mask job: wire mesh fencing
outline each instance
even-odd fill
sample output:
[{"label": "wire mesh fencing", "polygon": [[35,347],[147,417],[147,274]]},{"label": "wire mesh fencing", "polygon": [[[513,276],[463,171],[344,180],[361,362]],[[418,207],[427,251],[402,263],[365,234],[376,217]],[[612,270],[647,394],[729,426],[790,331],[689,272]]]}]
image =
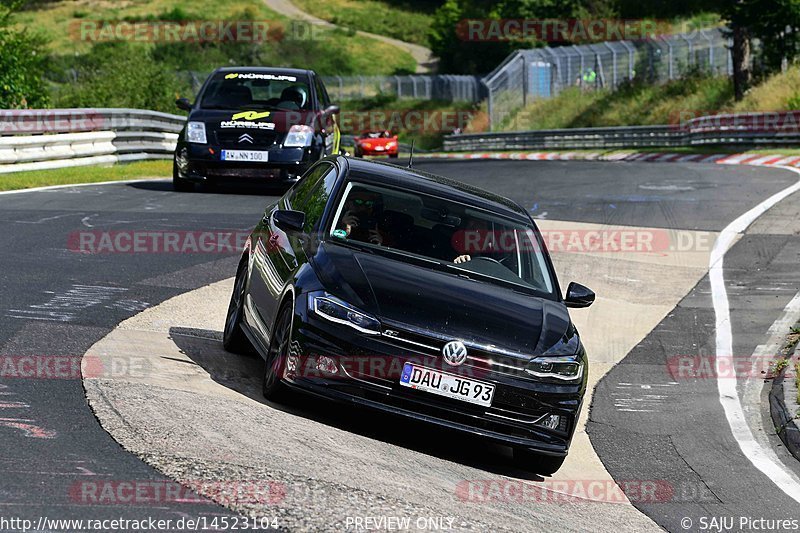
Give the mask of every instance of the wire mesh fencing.
[{"label": "wire mesh fencing", "polygon": [[323,76],[322,78],[332,99],[341,100],[363,99],[380,95],[386,95],[402,99],[438,100],[451,102],[458,101],[477,102],[486,97],[486,91],[479,77],[467,75],[398,75],[396,76]]},{"label": "wire mesh fencing", "polygon": [[694,72],[716,75],[731,74],[730,40],[721,28],[667,36],[639,41],[611,41],[592,44],[522,50],[516,51],[483,80],[487,88],[490,129],[496,129],[512,117],[516,111],[537,99],[554,97],[568,87],[577,87],[585,91],[605,89],[614,90],[624,83],[639,80],[655,83],[676,79]]},{"label": "wire mesh fencing", "polygon": [[[450,102],[462,101],[476,103],[486,98],[487,92],[480,77],[468,75],[398,75],[396,76],[322,76],[323,81],[332,100],[336,101],[362,99],[379,96],[386,96],[401,99],[439,100]],[[190,71],[184,71],[177,74],[192,88],[194,95],[198,93],[208,74]]]}]

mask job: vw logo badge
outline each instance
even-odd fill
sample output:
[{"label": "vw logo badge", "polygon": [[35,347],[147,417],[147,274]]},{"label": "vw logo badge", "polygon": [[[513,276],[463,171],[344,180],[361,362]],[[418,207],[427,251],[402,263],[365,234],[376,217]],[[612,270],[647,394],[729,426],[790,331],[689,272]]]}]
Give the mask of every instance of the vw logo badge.
[{"label": "vw logo badge", "polygon": [[459,341],[450,341],[443,347],[442,352],[445,362],[452,366],[458,366],[465,362],[467,355],[467,349],[463,342]]},{"label": "vw logo badge", "polygon": [[243,143],[246,142],[252,144],[253,144],[254,141],[252,136],[248,134],[245,133],[239,137],[239,143]]}]

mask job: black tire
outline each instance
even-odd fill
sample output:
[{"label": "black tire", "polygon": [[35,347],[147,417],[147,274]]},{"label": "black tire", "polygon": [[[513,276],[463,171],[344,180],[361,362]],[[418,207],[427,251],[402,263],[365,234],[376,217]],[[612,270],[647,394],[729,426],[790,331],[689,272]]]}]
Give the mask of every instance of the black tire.
[{"label": "black tire", "polygon": [[398,158],[399,154],[397,153],[393,153],[395,154],[391,154],[390,153],[389,158],[394,159]]},{"label": "black tire", "polygon": [[190,192],[194,191],[194,185],[191,181],[184,178],[180,177],[176,161],[173,161],[173,190],[177,192]]},{"label": "black tire", "polygon": [[524,448],[516,448],[513,450],[514,460],[518,467],[530,471],[543,475],[550,476],[557,472],[564,463],[567,456],[559,457],[543,455]]},{"label": "black tire", "polygon": [[254,349],[252,345],[242,329],[242,323],[244,312],[244,308],[247,268],[248,262],[246,259],[241,262],[237,272],[229,306],[227,313],[223,336],[223,346],[226,351],[238,354],[253,353]]},{"label": "black tire", "polygon": [[286,400],[289,390],[281,380],[286,359],[289,354],[291,339],[291,326],[293,310],[291,304],[284,304],[279,312],[274,328],[267,356],[262,384],[262,393],[265,399],[275,402],[280,402]]}]

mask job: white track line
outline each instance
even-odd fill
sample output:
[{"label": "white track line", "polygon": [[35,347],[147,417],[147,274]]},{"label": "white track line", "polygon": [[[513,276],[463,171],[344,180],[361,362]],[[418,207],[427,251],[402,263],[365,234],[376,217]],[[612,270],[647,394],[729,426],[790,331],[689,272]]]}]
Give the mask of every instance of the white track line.
[{"label": "white track line", "polygon": [[[765,362],[775,360],[785,342],[787,333],[791,327],[800,319],[800,293],[799,291],[785,307],[781,315],[767,331],[768,337],[766,342],[757,346],[752,355],[752,364],[743,384],[742,391],[743,409],[751,427],[761,427],[761,407],[762,393],[764,389],[764,378],[761,373],[765,367]],[[772,460],[777,463],[781,462],[770,442],[768,432],[761,431],[754,435],[761,444],[764,450],[768,452]]]},{"label": "white track line", "polygon": [[[800,190],[800,181],[768,198],[729,224],[719,235],[712,250],[709,265],[709,273],[715,317],[716,343],[716,369],[719,398],[733,435],[743,453],[757,469],[763,473],[784,492],[800,504],[800,484],[780,465],[773,461],[765,450],[755,439],[747,423],[738,393],[736,376],[723,375],[725,369],[734,368],[730,311],[723,270],[723,262],[725,254],[738,234],[743,232],[760,216],[776,204],[790,195]],[[800,169],[782,166],[780,168],[800,174]]]},{"label": "white track line", "polygon": [[55,190],[78,187],[83,187],[99,185],[120,184],[126,184],[148,182],[153,182],[168,181],[168,178],[146,178],[144,179],[118,180],[106,181],[102,182],[69,184],[57,185],[18,189],[6,191],[0,191],[0,195],[6,195]]}]

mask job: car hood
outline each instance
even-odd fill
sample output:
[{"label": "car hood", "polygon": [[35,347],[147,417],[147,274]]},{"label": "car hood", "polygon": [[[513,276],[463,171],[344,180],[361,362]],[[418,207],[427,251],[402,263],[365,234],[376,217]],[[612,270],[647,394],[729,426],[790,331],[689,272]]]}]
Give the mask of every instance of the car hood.
[{"label": "car hood", "polygon": [[562,303],[519,292],[497,285],[470,280],[451,274],[330,243],[323,243],[315,259],[316,271],[321,282],[328,292],[377,317],[389,328],[406,325],[426,330],[447,338],[458,339],[468,342],[498,347],[508,351],[531,355],[543,354],[568,335],[575,334],[567,310]]},{"label": "car hood", "polygon": [[[319,119],[319,113],[308,111],[287,111],[239,110],[201,110],[193,110],[190,116],[189,121],[205,122],[207,128],[218,129],[224,124],[229,127],[240,129],[255,129],[268,128],[278,132],[286,133],[294,125],[308,125],[318,129]],[[275,127],[268,127],[272,123]]]}]

